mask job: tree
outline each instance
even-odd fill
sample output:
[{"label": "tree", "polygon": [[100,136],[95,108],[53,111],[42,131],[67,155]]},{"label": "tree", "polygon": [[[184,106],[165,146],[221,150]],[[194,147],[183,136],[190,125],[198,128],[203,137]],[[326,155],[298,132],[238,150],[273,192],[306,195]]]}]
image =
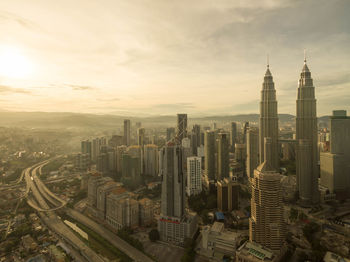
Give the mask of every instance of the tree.
[{"label": "tree", "polygon": [[149,233],[149,237],[150,241],[155,242],[159,240],[160,238],[160,237],[159,233],[157,229],[152,229]]},{"label": "tree", "polygon": [[291,221],[295,221],[298,217],[298,210],[293,208],[292,207],[290,211],[290,215],[289,217]]},{"label": "tree", "polygon": [[308,260],[308,255],[303,251],[301,251],[298,255],[298,262],[306,262],[304,261]]}]

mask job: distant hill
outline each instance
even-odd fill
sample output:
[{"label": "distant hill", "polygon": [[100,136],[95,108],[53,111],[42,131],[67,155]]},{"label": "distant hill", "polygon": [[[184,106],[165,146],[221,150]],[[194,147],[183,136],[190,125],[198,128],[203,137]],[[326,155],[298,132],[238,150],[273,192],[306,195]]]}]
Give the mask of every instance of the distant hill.
[{"label": "distant hill", "polygon": [[[0,126],[32,127],[39,128],[76,128],[93,129],[114,128],[123,124],[123,120],[127,118],[134,122],[141,122],[145,126],[156,125],[167,126],[174,126],[176,123],[176,115],[166,116],[138,117],[130,117],[114,115],[105,115],[72,113],[46,112],[0,112]],[[247,121],[252,122],[258,122],[259,118],[259,114],[243,114],[239,115],[213,116],[194,117],[193,119],[189,114],[189,122],[202,124],[213,122],[231,122],[229,121],[243,122]],[[280,122],[292,122],[295,120],[295,116],[288,114],[280,114],[279,117]],[[323,122],[327,122],[328,116],[322,116],[319,120]]]}]

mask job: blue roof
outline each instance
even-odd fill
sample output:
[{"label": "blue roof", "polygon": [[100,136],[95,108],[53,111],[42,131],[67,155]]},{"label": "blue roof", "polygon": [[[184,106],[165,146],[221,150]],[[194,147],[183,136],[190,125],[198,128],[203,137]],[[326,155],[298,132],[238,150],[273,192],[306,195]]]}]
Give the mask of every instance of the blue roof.
[{"label": "blue roof", "polygon": [[218,221],[219,220],[224,220],[224,218],[225,218],[223,213],[221,212],[216,212],[215,215]]}]

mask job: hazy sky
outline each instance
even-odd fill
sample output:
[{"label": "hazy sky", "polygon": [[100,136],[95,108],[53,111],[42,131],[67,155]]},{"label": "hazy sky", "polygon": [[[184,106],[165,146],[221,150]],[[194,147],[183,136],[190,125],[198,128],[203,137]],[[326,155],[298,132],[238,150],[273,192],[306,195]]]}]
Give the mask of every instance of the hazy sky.
[{"label": "hazy sky", "polygon": [[266,67],[266,54],[270,53],[270,66],[276,86],[279,112],[295,114],[295,104],[297,83],[303,63],[303,49],[307,49],[307,58],[316,89],[318,115],[328,114],[335,109],[350,109],[350,1],[310,0],[255,0],[230,1],[210,0],[98,0],[59,0],[12,0],[0,2],[0,109],[15,111],[62,111],[129,114],[174,114],[180,112],[197,115],[257,113],[261,86]]}]

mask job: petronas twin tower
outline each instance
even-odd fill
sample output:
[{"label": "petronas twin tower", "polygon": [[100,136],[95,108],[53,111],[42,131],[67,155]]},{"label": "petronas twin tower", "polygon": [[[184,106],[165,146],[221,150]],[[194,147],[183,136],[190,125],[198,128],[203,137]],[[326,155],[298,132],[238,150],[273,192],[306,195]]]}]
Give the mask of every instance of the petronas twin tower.
[{"label": "petronas twin tower", "polygon": [[[260,164],[254,172],[254,176],[251,180],[252,191],[251,206],[251,216],[249,222],[249,236],[250,240],[258,243],[272,250],[278,252],[283,244],[286,234],[286,226],[283,214],[281,179],[279,171],[278,118],[276,92],[274,85],[273,78],[268,65],[264,78],[261,94],[259,126],[259,152]],[[316,105],[313,82],[305,59],[299,83],[297,101],[296,123],[297,155],[297,184],[299,195],[300,205],[310,205],[318,203],[318,180],[317,157],[317,128]]]},{"label": "petronas twin tower", "polygon": [[[296,154],[297,184],[299,195],[299,200],[302,205],[310,205],[318,203],[319,199],[318,187],[317,146],[317,124],[316,107],[315,90],[311,76],[311,73],[306,63],[306,59],[304,59],[304,64],[299,82],[296,106]],[[259,149],[260,165],[267,159],[271,159],[270,167],[279,172],[279,156],[278,133],[278,119],[276,93],[272,75],[268,64],[264,79],[261,94],[259,127]],[[271,140],[271,152],[265,152],[264,139],[269,137]],[[264,154],[270,154],[269,158]]]}]

